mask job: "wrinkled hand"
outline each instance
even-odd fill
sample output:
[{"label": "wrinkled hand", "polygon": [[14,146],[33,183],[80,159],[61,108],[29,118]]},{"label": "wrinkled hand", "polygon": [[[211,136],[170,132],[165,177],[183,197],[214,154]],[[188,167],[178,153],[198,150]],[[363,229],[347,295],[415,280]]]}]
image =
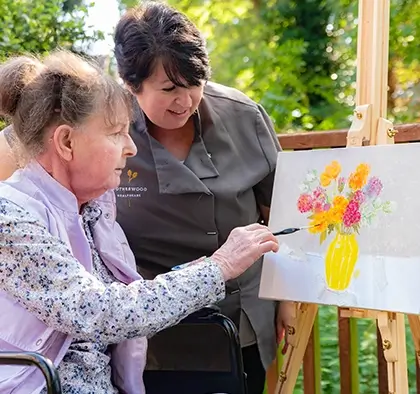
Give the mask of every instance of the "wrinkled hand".
[{"label": "wrinkled hand", "polygon": [[288,332],[288,327],[292,325],[295,312],[295,303],[287,301],[282,301],[278,303],[276,314],[276,324],[277,344],[280,344],[285,336],[285,345],[284,350],[287,350],[289,333]]},{"label": "wrinkled hand", "polygon": [[219,265],[223,273],[225,281],[235,278],[241,274],[246,270],[264,254],[270,251],[277,252],[279,247],[277,239],[266,226],[255,223],[250,225],[233,229],[230,234],[227,240],[211,257],[213,261]]}]

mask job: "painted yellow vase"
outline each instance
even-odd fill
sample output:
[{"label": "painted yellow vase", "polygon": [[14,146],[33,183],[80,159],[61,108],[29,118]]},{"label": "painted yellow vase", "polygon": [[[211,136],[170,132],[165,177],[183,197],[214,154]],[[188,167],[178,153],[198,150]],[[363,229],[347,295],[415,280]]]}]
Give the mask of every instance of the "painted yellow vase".
[{"label": "painted yellow vase", "polygon": [[358,257],[359,249],[355,234],[342,234],[337,232],[336,236],[329,245],[326,254],[325,259],[326,279],[327,285],[330,289],[340,291],[344,290],[349,286]]}]

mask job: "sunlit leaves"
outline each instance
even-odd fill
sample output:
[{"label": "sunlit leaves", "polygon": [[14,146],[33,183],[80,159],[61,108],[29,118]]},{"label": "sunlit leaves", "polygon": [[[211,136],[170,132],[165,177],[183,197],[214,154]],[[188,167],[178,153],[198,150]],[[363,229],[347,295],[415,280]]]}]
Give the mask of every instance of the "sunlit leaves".
[{"label": "sunlit leaves", "polygon": [[[325,130],[349,127],[355,103],[358,1],[348,0],[166,0],[171,4],[187,14],[197,25],[206,38],[211,59],[214,80],[240,89],[264,105],[274,121],[279,132],[310,130]],[[420,121],[420,73],[418,44],[420,27],[420,0],[391,0],[389,97],[388,104],[388,118],[395,123]],[[121,5],[135,6],[139,0],[121,0]]]},{"label": "sunlit leaves", "polygon": [[0,0],[0,24],[1,28],[0,35],[0,59],[13,55],[27,52],[40,54],[58,47],[74,49],[75,43],[84,43],[102,37],[98,31],[90,35],[86,33],[85,18],[88,6],[84,5],[82,1],[62,1],[56,0],[40,1],[18,0],[11,1],[7,0]]}]

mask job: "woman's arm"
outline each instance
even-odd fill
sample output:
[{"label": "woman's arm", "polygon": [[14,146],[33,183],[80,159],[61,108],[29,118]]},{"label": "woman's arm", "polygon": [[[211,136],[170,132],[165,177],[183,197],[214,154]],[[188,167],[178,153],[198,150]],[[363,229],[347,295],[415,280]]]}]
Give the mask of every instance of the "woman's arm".
[{"label": "woman's arm", "polygon": [[56,330],[80,339],[104,342],[110,344],[120,342],[125,339],[142,336],[149,336],[166,327],[177,323],[180,319],[209,304],[217,302],[224,298],[225,283],[221,269],[215,264],[208,261],[198,263],[179,271],[161,275],[152,281],[139,280],[127,285],[116,283],[106,286],[89,273],[84,268],[72,255],[65,244],[53,236],[27,212],[9,201],[0,198],[0,289],[6,292],[48,326]]},{"label": "woman's arm", "polygon": [[273,124],[268,115],[262,106],[258,105],[257,117],[256,126],[257,124],[256,130],[259,141],[265,160],[267,163],[267,175],[257,184],[253,188],[262,219],[265,225],[268,225],[268,221],[269,217],[276,165],[278,153],[281,149]]},{"label": "woman's arm", "polygon": [[10,177],[16,170],[18,166],[15,156],[7,140],[3,131],[0,131],[0,181],[4,180]]}]

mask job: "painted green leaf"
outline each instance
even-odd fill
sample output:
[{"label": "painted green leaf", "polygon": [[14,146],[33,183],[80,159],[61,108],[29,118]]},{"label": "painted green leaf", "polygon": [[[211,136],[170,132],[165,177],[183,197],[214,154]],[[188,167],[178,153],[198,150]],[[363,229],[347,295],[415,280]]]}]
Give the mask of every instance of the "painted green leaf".
[{"label": "painted green leaf", "polygon": [[325,240],[327,236],[327,232],[326,230],[322,232],[320,236],[320,244],[322,244]]}]

